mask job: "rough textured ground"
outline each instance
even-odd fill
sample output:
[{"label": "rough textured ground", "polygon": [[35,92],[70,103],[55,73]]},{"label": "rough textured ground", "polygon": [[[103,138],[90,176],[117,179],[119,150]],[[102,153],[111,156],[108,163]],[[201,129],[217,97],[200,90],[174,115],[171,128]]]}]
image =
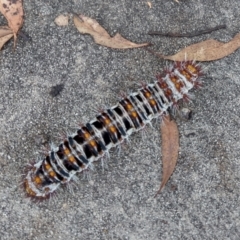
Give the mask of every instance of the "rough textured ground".
[{"label": "rough textured ground", "polygon": [[[41,155],[41,148],[49,142],[59,143],[59,134],[80,122],[86,122],[94,117],[96,108],[116,104],[119,91],[130,91],[136,89],[136,83],[153,80],[156,73],[162,71],[167,62],[157,58],[143,49],[125,50],[114,50],[96,45],[90,36],[79,34],[71,22],[66,28],[54,25],[54,20],[60,13],[73,12],[82,13],[98,20],[112,36],[117,32],[135,42],[152,41],[154,50],[169,55],[190,44],[211,38],[227,42],[240,30],[240,1],[206,0],[179,0],[179,4],[172,0],[154,0],[150,9],[146,1],[108,0],[99,1],[91,0],[87,1],[77,0],[64,1],[50,0],[40,1],[24,0],[25,18],[23,30],[31,36],[32,43],[19,39],[16,51],[12,52],[12,42],[8,43],[1,52],[0,73],[0,167],[0,239],[82,239],[86,240],[107,239],[151,240],[162,239],[240,239],[239,200],[240,181],[239,177],[240,167],[240,57],[239,50],[224,59],[203,64],[206,73],[203,79],[204,85],[201,90],[195,92],[196,98],[189,106],[193,111],[193,118],[188,121],[177,119],[180,133],[181,149],[177,168],[163,192],[155,200],[153,197],[159,187],[161,175],[161,144],[159,126],[154,124],[155,129],[150,129],[144,138],[140,133],[132,135],[130,144],[123,147],[121,154],[111,152],[111,158],[108,162],[108,169],[103,172],[101,166],[97,164],[90,181],[81,178],[71,192],[68,188],[58,190],[58,195],[49,201],[36,204],[24,197],[24,192],[20,186],[24,165]],[[221,24],[227,24],[227,29],[192,38],[150,37],[146,32],[153,30],[184,33],[214,27]],[[50,96],[51,88],[58,84],[64,84],[64,90],[56,97]],[[1,18],[2,25],[6,19]]]}]

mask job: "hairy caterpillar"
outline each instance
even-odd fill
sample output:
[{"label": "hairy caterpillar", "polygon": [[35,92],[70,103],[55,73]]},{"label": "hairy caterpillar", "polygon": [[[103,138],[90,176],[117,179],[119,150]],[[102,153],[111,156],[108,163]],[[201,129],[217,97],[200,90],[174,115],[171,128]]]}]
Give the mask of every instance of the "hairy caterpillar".
[{"label": "hairy caterpillar", "polygon": [[53,149],[40,161],[32,165],[24,179],[24,186],[28,196],[39,199],[48,197],[62,184],[69,182],[76,173],[88,169],[94,161],[98,160],[108,153],[111,148],[119,145],[133,133],[142,129],[154,119],[168,114],[168,109],[176,107],[180,100],[189,100],[190,96],[188,92],[193,88],[202,85],[198,79],[201,74],[201,68],[194,62],[186,61],[184,62],[176,62],[166,70],[165,76],[157,75],[157,80],[153,83],[144,85],[136,92],[124,97],[114,106],[103,111],[88,123],[80,127],[74,134],[67,136],[65,140],[57,147]]}]

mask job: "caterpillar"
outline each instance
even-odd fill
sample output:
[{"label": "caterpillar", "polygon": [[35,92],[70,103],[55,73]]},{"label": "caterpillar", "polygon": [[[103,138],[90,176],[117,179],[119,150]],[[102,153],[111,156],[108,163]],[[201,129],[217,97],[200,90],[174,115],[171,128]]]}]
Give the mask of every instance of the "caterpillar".
[{"label": "caterpillar", "polygon": [[139,90],[127,96],[122,97],[120,101],[114,106],[101,111],[94,119],[84,125],[80,126],[75,133],[69,135],[62,141],[58,147],[53,147],[46,155],[43,159],[31,165],[23,181],[27,196],[37,199],[44,199],[49,197],[62,184],[68,183],[76,173],[91,168],[92,163],[100,159],[105,155],[108,154],[110,149],[118,146],[132,134],[144,128],[147,124],[151,124],[151,119],[162,117],[168,114],[169,110],[177,107],[180,101],[185,100],[190,100],[189,90],[201,86],[201,82],[199,78],[202,74],[201,66],[192,61],[186,61],[182,62],[176,62],[166,70],[165,75],[157,75],[155,82],[143,85]]}]

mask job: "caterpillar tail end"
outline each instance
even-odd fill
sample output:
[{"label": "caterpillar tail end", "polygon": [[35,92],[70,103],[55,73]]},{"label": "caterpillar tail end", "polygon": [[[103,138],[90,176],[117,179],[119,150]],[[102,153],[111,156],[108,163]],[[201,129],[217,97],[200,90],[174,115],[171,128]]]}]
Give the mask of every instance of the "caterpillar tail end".
[{"label": "caterpillar tail end", "polygon": [[41,200],[48,199],[54,192],[58,187],[59,183],[50,182],[46,182],[46,180],[43,174],[42,175],[40,170],[39,172],[39,166],[41,162],[41,161],[37,163],[30,167],[28,167],[26,176],[24,177],[23,184],[26,194],[26,196],[31,198],[35,200]]}]

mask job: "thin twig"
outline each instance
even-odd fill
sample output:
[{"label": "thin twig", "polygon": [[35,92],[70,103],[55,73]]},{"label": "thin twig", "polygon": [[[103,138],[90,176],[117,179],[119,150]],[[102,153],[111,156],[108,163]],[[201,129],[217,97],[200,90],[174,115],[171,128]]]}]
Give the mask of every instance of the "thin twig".
[{"label": "thin twig", "polygon": [[18,31],[18,36],[22,38],[23,40],[27,42],[31,42],[32,40],[32,39],[28,34],[21,30]]},{"label": "thin twig", "polygon": [[217,26],[213,28],[202,30],[198,30],[191,33],[180,34],[178,33],[163,33],[156,31],[151,31],[147,34],[152,35],[156,35],[168,37],[193,37],[205,34],[210,33],[214,31],[222,29],[226,29],[228,27],[225,25],[220,25],[218,26]]}]

